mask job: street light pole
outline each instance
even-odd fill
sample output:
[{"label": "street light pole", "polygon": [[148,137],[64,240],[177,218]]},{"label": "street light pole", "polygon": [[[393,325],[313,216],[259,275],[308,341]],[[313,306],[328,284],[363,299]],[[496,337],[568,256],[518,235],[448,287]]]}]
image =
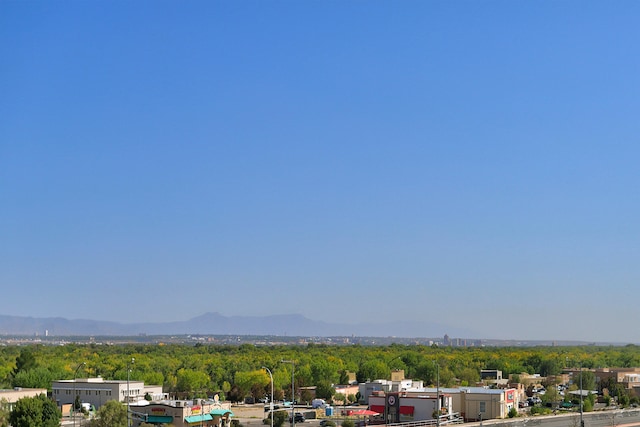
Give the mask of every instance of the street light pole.
[{"label": "street light pole", "polygon": [[436,369],[437,395],[437,399],[436,408],[437,414],[436,423],[437,427],[441,426],[440,425],[441,406],[440,403],[440,391],[439,370],[439,365],[437,361],[435,361]]},{"label": "street light pole", "polygon": [[78,370],[83,366],[87,364],[83,361],[82,363],[78,365],[74,372],[73,391],[72,409],[73,421],[73,426],[75,427],[76,423],[75,409],[76,397],[76,381]]},{"label": "street light pole", "polygon": [[126,395],[127,403],[127,427],[131,427],[130,405],[130,374],[131,370],[130,366],[135,362],[135,358],[132,357],[130,361],[127,365],[127,397]]},{"label": "street light pole", "polygon": [[[583,410],[583,378],[582,380],[583,374],[583,368],[582,361],[579,362],[580,376],[580,382],[579,380],[580,388],[580,427],[584,427]],[[565,358],[566,362],[567,366],[568,364],[568,357]],[[572,365],[573,367],[573,362]]]},{"label": "street light pole", "polygon": [[272,373],[270,369],[266,367],[263,367],[269,374],[271,382],[271,394],[270,399],[271,427],[275,426],[274,425],[273,400],[274,390],[274,386]]},{"label": "street light pole", "polygon": [[583,412],[583,379],[582,360],[580,363],[580,427],[584,427]]},{"label": "street light pole", "polygon": [[295,427],[295,402],[294,395],[295,397],[294,388],[294,380],[295,362],[290,360],[281,360],[282,363],[290,363],[292,366],[292,374],[291,391],[292,389],[291,396],[291,406],[292,404],[291,414],[292,420],[291,418],[292,427]]}]

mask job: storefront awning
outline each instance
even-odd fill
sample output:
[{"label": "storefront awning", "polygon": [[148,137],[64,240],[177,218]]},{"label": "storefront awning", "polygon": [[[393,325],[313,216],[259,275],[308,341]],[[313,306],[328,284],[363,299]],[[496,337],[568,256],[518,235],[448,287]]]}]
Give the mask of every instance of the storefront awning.
[{"label": "storefront awning", "polygon": [[207,414],[203,414],[205,415],[196,415],[188,416],[183,419],[189,424],[194,423],[200,423],[203,421],[209,421],[213,419],[211,415]]},{"label": "storefront awning", "polygon": [[209,413],[214,416],[224,416],[228,414],[229,417],[234,416],[233,412],[227,409],[214,409],[209,412]]},{"label": "storefront awning", "polygon": [[173,421],[173,416],[159,416],[149,415],[148,417],[147,415],[145,422],[150,423],[172,423]]},{"label": "storefront awning", "polygon": [[414,406],[400,406],[400,414],[405,415],[413,415],[414,413]]}]

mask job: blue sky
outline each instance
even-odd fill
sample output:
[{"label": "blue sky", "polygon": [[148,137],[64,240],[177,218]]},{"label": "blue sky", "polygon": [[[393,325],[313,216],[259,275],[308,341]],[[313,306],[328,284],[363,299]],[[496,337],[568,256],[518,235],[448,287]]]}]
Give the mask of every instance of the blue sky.
[{"label": "blue sky", "polygon": [[0,314],[127,321],[185,320],[210,311],[230,315],[303,314],[312,319],[349,323],[409,320],[469,329],[476,337],[640,342],[636,304],[640,274],[640,208],[638,186],[640,83],[639,26],[640,3],[572,1],[292,1],[94,2],[6,1],[0,3],[0,281],[3,291]]}]

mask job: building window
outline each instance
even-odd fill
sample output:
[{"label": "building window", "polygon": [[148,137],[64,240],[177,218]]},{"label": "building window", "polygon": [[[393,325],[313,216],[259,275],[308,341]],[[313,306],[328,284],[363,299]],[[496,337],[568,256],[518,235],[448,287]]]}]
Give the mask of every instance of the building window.
[{"label": "building window", "polygon": [[480,409],[479,408],[480,413],[485,413],[486,411],[486,402],[482,401],[478,403],[480,404],[479,405]]}]

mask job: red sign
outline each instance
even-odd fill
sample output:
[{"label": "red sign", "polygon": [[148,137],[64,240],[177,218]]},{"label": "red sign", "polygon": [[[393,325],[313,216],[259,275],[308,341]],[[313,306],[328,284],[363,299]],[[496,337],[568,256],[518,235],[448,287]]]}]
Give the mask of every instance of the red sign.
[{"label": "red sign", "polygon": [[510,402],[509,403],[514,401],[515,391],[512,389],[508,390],[506,390],[506,402]]}]

